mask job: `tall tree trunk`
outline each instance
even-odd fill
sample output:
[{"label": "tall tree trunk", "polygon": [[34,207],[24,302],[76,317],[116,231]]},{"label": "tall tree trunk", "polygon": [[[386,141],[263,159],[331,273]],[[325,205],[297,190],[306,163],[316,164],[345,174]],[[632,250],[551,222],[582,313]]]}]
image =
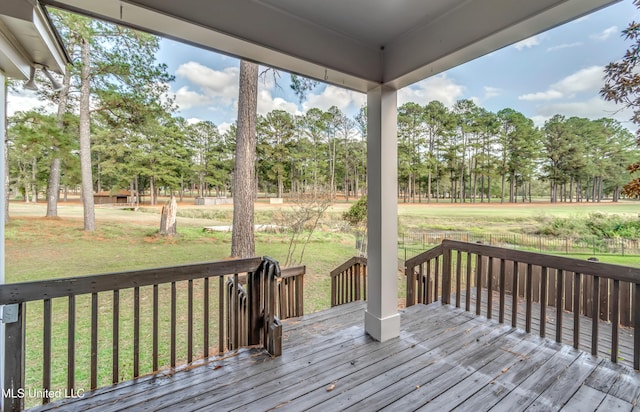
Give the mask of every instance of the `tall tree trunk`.
[{"label": "tall tree trunk", "polygon": [[574,180],[573,175],[570,179],[569,192],[569,203],[573,203],[573,194]]},{"label": "tall tree trunk", "polygon": [[82,196],[84,215],[84,231],[93,231],[96,229],[94,205],[92,170],[91,164],[90,139],[90,47],[89,42],[85,39],[81,39],[81,59],[82,63],[81,76],[81,84],[79,108],[79,126],[80,156],[82,183]]},{"label": "tall tree trunk", "polygon": [[256,123],[257,119],[257,99],[258,65],[242,60],[240,66],[239,91],[236,144],[234,177],[233,214],[233,223],[231,257],[251,257],[255,255],[254,227],[254,203],[256,195],[255,184]]},{"label": "tall tree trunk", "polygon": [[[61,159],[59,156],[59,148],[54,146],[52,151],[56,154],[52,160],[50,166],[47,193],[47,206],[46,217],[57,217],[57,204],[59,199],[61,170]],[[70,74],[66,71],[63,81],[63,89],[58,93],[57,121],[57,125],[61,130],[63,127],[63,117],[66,111],[67,107],[70,78]]]},{"label": "tall tree trunk", "polygon": [[[57,217],[57,205],[59,196],[60,186],[61,164],[61,157],[55,156],[50,165],[47,193],[47,204],[46,217]],[[52,149],[57,153],[59,149],[55,147]]]},{"label": "tall tree trunk", "polygon": [[432,173],[430,169],[429,169],[428,173],[427,186],[427,203],[430,203],[431,201],[432,193],[431,195],[432,189],[432,185],[431,181],[432,177]]},{"label": "tall tree trunk", "polygon": [[150,188],[150,202],[151,206],[156,205],[157,199],[157,192],[155,184],[155,178],[154,176],[150,176],[149,180]]},{"label": "tall tree trunk", "polygon": [[38,193],[37,184],[37,159],[35,156],[32,158],[31,167],[31,182],[32,200],[31,198],[32,203],[37,203],[37,191]]}]

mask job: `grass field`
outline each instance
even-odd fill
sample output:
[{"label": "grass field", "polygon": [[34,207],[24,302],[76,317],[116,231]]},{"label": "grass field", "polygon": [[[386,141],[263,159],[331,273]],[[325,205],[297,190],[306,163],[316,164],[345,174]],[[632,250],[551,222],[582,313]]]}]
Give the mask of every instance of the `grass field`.
[{"label": "grass field", "polygon": [[[201,229],[206,226],[230,224],[232,213],[231,206],[201,207],[181,203],[177,238],[167,239],[156,236],[159,219],[159,208],[146,208],[137,212],[108,209],[96,209],[98,228],[93,234],[82,231],[82,208],[77,204],[60,205],[58,219],[44,219],[45,204],[11,203],[10,208],[11,221],[6,228],[6,282],[18,282],[174,265],[188,263],[220,260],[230,255],[231,234],[227,232],[205,232]],[[453,230],[507,232],[520,233],[536,226],[543,217],[553,216],[566,217],[585,216],[593,212],[638,216],[640,204],[629,202],[616,204],[606,203],[591,205],[550,205],[541,203],[510,205],[491,204],[453,205],[446,203],[426,205],[399,205],[399,226],[401,230]],[[340,215],[350,206],[343,203],[331,207],[320,222],[320,230],[313,235],[302,262],[308,266],[305,281],[305,313],[329,307],[329,272],[356,253],[354,236],[346,231]],[[41,359],[41,303],[29,306],[28,315],[29,323],[28,386],[38,388]],[[53,301],[58,314],[54,319],[54,381],[64,387],[66,354],[66,300]],[[111,355],[110,318],[111,296],[100,294],[100,323],[104,329],[100,334],[99,357],[105,364],[100,371],[100,383],[110,383],[110,360]],[[256,252],[283,261],[287,254],[288,238],[286,234],[258,233],[256,237]],[[77,359],[87,359],[90,350],[88,336],[90,302],[88,297],[78,298],[78,331],[76,335]],[[259,202],[256,206],[256,223],[273,223],[283,218],[283,207]],[[601,261],[640,267],[640,256],[597,255]],[[122,310],[122,342],[131,340],[131,315]],[[130,371],[132,354],[131,347],[124,344],[120,357],[122,371]],[[88,387],[87,361],[77,366],[78,387]],[[149,335],[148,331],[142,341],[144,371],[149,371]],[[179,329],[179,358],[185,359],[184,343],[186,331]],[[149,326],[151,317],[150,310],[143,308],[141,324]],[[131,306],[130,291],[122,294],[122,308]],[[180,291],[178,307],[185,308],[184,291]],[[149,291],[142,290],[143,301],[149,301]],[[196,327],[196,343],[200,341],[201,331]],[[404,290],[399,290],[399,298],[404,296]],[[160,321],[165,325],[167,320],[165,315]],[[204,349],[196,345],[196,350],[201,353]],[[572,255],[584,259],[592,256]],[[399,285],[404,285],[403,279],[399,276]],[[160,328],[166,332],[167,326]]]}]

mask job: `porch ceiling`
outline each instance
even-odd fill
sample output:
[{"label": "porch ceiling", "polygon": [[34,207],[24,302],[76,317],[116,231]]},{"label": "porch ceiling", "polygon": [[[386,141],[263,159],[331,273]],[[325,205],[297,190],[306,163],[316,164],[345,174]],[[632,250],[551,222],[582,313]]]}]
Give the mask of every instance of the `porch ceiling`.
[{"label": "porch ceiling", "polygon": [[134,0],[44,0],[49,3],[177,39],[206,48],[262,63],[341,86],[364,92],[382,83],[398,88],[403,87],[613,3],[620,0],[362,0]]}]

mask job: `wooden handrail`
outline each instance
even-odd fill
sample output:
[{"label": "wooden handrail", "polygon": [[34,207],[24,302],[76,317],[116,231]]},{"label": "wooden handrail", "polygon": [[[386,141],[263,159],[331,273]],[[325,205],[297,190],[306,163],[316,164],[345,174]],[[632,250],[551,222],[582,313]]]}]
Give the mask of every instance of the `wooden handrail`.
[{"label": "wooden handrail", "polygon": [[5,305],[75,295],[104,292],[113,290],[147,286],[164,283],[198,279],[200,278],[222,276],[235,273],[254,272],[263,260],[258,257],[238,259],[151,269],[110,273],[27,282],[6,284],[0,285],[0,305]]},{"label": "wooden handrail", "polygon": [[[580,316],[591,316],[591,352],[595,356],[598,352],[599,318],[611,321],[612,334],[610,355],[613,362],[617,362],[619,346],[618,340],[619,324],[634,327],[634,369],[640,369],[640,269],[618,265],[502,248],[482,244],[448,240],[444,240],[440,245],[407,261],[405,265],[405,273],[407,277],[407,307],[416,303],[430,303],[439,299],[444,304],[450,303],[450,295],[454,293],[457,307],[461,306],[462,287],[466,288],[464,310],[471,311],[472,286],[475,290],[475,313],[481,315],[481,310],[486,304],[486,317],[492,318],[493,294],[498,291],[499,323],[505,322],[505,299],[507,294],[511,295],[512,318],[511,325],[517,327],[519,297],[525,299],[525,330],[531,333],[532,323],[533,301],[540,302],[540,318],[539,333],[544,338],[546,334],[546,306],[556,306],[556,341],[562,342],[562,324],[565,311],[573,314],[573,345],[577,348],[580,343]],[[488,300],[482,303],[483,295]],[[483,294],[483,287],[489,293]]]},{"label": "wooden handrail", "polygon": [[523,263],[541,266],[552,267],[562,270],[572,272],[578,272],[621,281],[634,282],[640,281],[640,268],[636,268],[613,264],[583,260],[569,257],[549,255],[537,253],[503,248],[477,243],[471,243],[444,239],[441,245],[443,249],[455,250],[459,250],[472,253],[476,253],[501,259],[514,260]]},{"label": "wooden handrail", "polygon": [[330,277],[335,277],[339,275],[349,268],[354,266],[356,264],[362,264],[367,265],[367,258],[365,257],[354,256],[330,272]]}]

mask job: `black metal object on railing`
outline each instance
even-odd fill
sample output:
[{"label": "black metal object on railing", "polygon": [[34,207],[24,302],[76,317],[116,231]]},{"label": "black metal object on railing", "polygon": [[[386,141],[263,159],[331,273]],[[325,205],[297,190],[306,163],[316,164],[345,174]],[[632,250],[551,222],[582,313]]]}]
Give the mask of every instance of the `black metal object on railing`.
[{"label": "black metal object on railing", "polygon": [[476,243],[444,240],[440,245],[406,261],[405,272],[407,279],[407,307],[416,303],[429,303],[440,300],[445,304],[451,303],[451,295],[455,295],[455,306],[464,306],[460,299],[465,298],[464,307],[467,311],[472,310],[472,297],[475,302],[475,313],[480,314],[483,310],[488,319],[493,316],[494,298],[496,293],[499,322],[504,323],[507,294],[511,296],[511,323],[513,327],[518,326],[518,310],[520,299],[524,298],[524,329],[531,333],[533,314],[533,303],[540,303],[538,326],[540,335],[545,338],[547,323],[547,306],[555,307],[555,319],[556,341],[562,342],[563,321],[567,312],[572,314],[572,343],[577,348],[580,344],[580,316],[591,317],[591,351],[595,356],[599,350],[599,328],[604,325],[599,321],[604,320],[611,322],[611,340],[610,355],[613,362],[618,362],[620,324],[634,327],[633,350],[633,367],[640,370],[640,269],[596,262],[508,249]]}]

